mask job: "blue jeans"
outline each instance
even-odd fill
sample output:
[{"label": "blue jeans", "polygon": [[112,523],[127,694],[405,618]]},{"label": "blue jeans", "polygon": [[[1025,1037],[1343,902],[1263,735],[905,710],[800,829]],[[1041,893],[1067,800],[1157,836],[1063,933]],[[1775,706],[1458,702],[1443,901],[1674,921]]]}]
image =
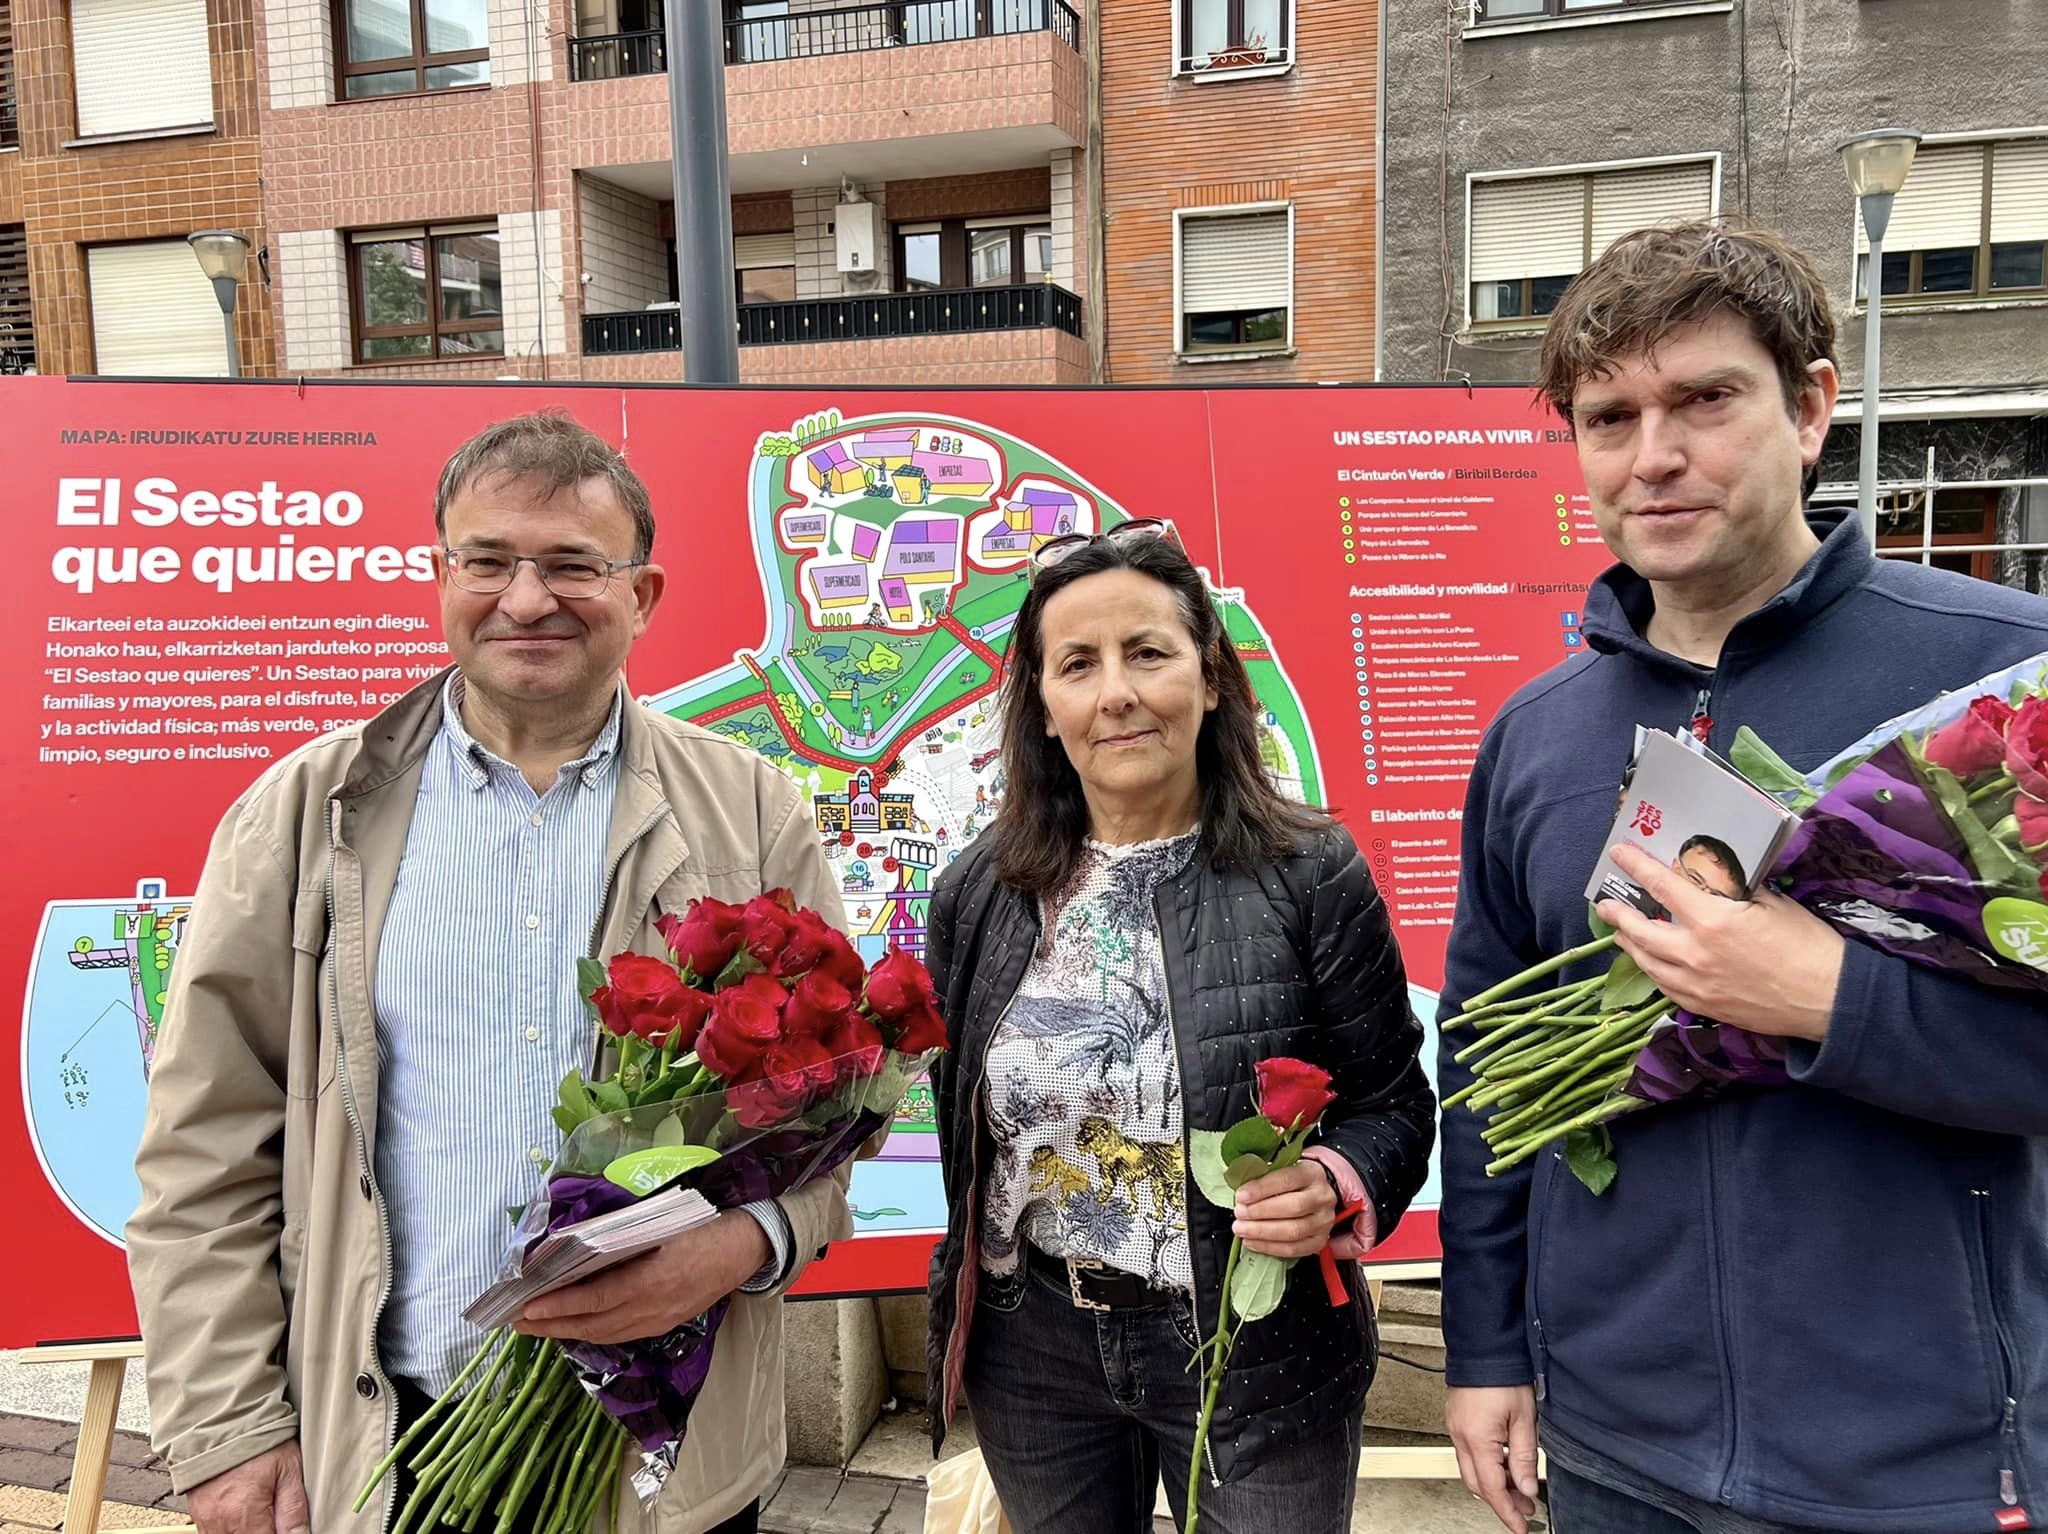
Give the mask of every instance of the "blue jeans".
[{"label": "blue jeans", "polygon": [[[1184,1526],[1189,1461],[1201,1402],[1201,1376],[1188,1367],[1197,1344],[1191,1310],[1183,1298],[1165,1298],[1156,1306],[1084,1311],[1046,1277],[1022,1269],[1002,1280],[982,1273],[964,1372],[966,1392],[987,1468],[1015,1534],[1151,1534],[1157,1485],[1162,1474],[1175,1522]],[[1350,1524],[1360,1443],[1360,1414],[1352,1414],[1263,1461],[1241,1478],[1219,1488],[1203,1477],[1200,1528],[1207,1534],[1344,1534]]]},{"label": "blue jeans", "polygon": [[1547,1479],[1549,1507],[1555,1534],[1815,1534],[1809,1530],[1753,1518],[1727,1508],[1691,1498],[1611,1466],[1601,1472],[1606,1479],[1629,1484],[1628,1491],[1594,1481],[1560,1467],[1552,1451]]}]

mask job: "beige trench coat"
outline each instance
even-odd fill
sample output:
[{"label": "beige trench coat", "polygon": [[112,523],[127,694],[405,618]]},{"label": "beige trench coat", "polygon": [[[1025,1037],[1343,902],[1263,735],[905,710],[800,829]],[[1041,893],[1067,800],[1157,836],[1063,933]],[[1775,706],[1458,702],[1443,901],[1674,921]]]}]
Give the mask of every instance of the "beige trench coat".
[{"label": "beige trench coat", "polygon": [[[394,1393],[377,1356],[376,1325],[390,1282],[386,1192],[374,1179],[379,1070],[373,1014],[374,967],[427,748],[440,724],[444,673],[370,720],[312,741],[273,766],[231,807],[215,834],[172,980],[137,1164],[144,1197],[127,1230],[130,1271],[141,1322],[154,1438],[181,1492],[296,1436],[303,1450],[313,1527],[320,1534],[374,1534],[388,1526],[389,1481],[358,1515],[349,1507],[394,1435]],[[628,703],[596,954],[657,947],[652,918],[704,895],[738,901],[777,885],[838,922],[844,906],[796,787],[744,745]],[[695,1534],[734,1514],[768,1487],[784,1461],[781,1298],[736,1296],[675,1474],[644,1520],[628,1494],[622,1529]],[[829,1242],[851,1234],[842,1173],[783,1199],[795,1239],[792,1278]]]}]

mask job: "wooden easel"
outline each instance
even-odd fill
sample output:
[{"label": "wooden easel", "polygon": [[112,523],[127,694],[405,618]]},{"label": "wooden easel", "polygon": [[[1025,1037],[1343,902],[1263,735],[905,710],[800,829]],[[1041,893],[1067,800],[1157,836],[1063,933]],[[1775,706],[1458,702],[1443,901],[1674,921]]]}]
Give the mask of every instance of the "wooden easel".
[{"label": "wooden easel", "polygon": [[19,1356],[22,1362],[42,1364],[89,1363],[91,1368],[75,1451],[63,1524],[64,1534],[95,1534],[99,1517],[128,1361],[142,1357],[140,1340],[110,1342],[50,1345],[26,1349]]}]

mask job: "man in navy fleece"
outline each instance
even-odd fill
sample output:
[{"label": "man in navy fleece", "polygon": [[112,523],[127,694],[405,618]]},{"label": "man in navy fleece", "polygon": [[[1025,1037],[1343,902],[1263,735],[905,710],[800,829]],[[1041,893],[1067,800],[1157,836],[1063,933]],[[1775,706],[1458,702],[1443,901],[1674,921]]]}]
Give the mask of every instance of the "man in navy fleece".
[{"label": "man in navy fleece", "polygon": [[[1724,902],[1635,851],[1622,867],[1678,918],[1669,926],[1603,901],[1628,953],[1683,1007],[1789,1041],[1791,1086],[1659,1108],[1613,1124],[1619,1178],[1598,1198],[1573,1179],[1556,1150],[1491,1180],[1478,1117],[1456,1109],[1444,1119],[1444,1304],[1450,1427],[1466,1483],[1517,1534],[1534,1510],[1539,1422],[1558,1534],[1786,1534],[1793,1530],[1944,1534],[2024,1528],[2048,1520],[2048,1018],[2039,994],[1982,988],[1853,943],[1781,896]],[[1636,725],[1692,730],[1723,751],[1745,723],[1804,771],[1892,715],[2048,648],[2048,601],[1915,564],[1876,560],[1851,513],[1802,507],[1839,388],[1825,287],[1803,255],[1766,233],[1698,223],[1625,236],[1570,286],[1545,335],[1541,388],[1572,422],[1599,529],[1618,560],[1588,595],[1587,653],[1522,688],[1489,728],[1468,790],[1461,889],[1442,1016],[1485,987],[1586,938],[1583,880],[1598,856]],[[1470,1079],[1452,1034],[1439,1068],[1445,1096]]]}]

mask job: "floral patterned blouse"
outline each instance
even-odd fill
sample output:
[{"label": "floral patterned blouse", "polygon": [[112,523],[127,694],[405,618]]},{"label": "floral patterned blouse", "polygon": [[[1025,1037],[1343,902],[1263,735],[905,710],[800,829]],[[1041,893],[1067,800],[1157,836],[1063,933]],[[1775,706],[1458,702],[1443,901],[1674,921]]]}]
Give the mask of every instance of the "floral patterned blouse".
[{"label": "floral patterned blouse", "polygon": [[1015,1270],[1026,1240],[1051,1256],[1100,1261],[1164,1289],[1190,1290],[1180,1086],[1153,895],[1158,884],[1186,867],[1199,840],[1199,829],[1171,839],[1117,846],[1089,841],[1074,879],[1061,895],[1041,902],[1043,939],[988,1049],[984,1109],[996,1156],[984,1185],[980,1261],[998,1275]]}]

